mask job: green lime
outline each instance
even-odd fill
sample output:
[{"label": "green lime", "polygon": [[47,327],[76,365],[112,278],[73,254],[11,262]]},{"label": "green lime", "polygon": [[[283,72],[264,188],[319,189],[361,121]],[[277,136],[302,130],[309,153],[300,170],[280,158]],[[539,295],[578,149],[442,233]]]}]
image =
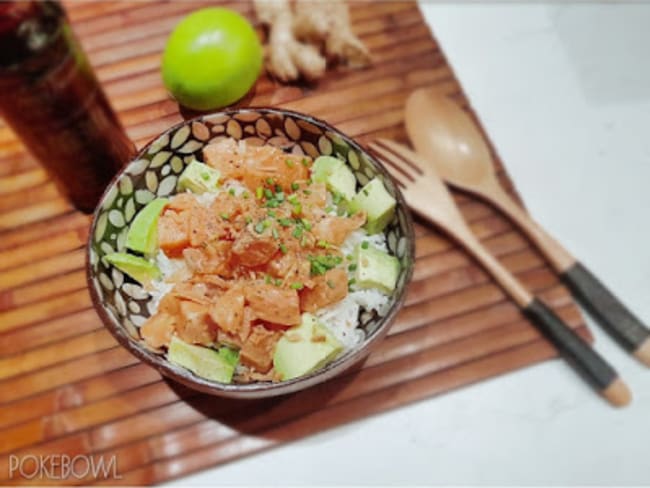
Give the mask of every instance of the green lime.
[{"label": "green lime", "polygon": [[163,56],[162,65],[162,73],[165,86],[179,103],[189,108],[197,110],[209,110],[226,106],[233,103],[245,95],[256,81],[262,66],[262,49],[258,36],[250,23],[235,11],[224,8],[205,8],[194,12],[180,21],[168,39]]}]

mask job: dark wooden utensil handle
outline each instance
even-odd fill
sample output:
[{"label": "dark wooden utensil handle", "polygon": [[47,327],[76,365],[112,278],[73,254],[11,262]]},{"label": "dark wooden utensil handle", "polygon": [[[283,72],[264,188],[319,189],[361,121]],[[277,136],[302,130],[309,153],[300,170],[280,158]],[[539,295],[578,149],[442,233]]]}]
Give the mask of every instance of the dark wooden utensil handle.
[{"label": "dark wooden utensil handle", "polygon": [[525,316],[533,322],[549,341],[553,343],[563,357],[590,383],[613,403],[617,405],[623,405],[629,402],[629,393],[621,395],[620,388],[614,388],[616,391],[613,398],[609,393],[614,385],[620,383],[617,372],[593,349],[578,335],[561,320],[551,309],[535,298],[523,310]]},{"label": "dark wooden utensil handle", "polygon": [[573,266],[561,275],[562,279],[589,312],[607,331],[615,339],[626,349],[633,352],[643,345],[650,337],[650,330],[595,276],[580,262],[576,262]]}]

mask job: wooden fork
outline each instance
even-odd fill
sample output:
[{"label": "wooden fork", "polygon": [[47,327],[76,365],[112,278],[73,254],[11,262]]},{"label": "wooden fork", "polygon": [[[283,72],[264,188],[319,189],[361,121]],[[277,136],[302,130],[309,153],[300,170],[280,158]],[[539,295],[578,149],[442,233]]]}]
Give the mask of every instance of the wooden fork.
[{"label": "wooden fork", "polygon": [[417,153],[395,142],[384,139],[379,139],[369,145],[371,151],[383,161],[386,167],[402,189],[407,202],[413,211],[447,233],[460,244],[488,271],[504,290],[517,304],[525,315],[559,351],[562,356],[608,401],[615,406],[626,406],[631,401],[631,393],[616,371],[588,344],[559,318],[553,311],[536,298],[497,260],[491,255],[474,235],[469,228],[446,187],[431,165],[425,163]]}]

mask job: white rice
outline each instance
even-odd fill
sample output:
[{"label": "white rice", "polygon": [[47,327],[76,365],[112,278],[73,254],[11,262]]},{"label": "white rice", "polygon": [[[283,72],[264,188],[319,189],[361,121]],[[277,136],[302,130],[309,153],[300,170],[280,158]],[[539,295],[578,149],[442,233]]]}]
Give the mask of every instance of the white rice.
[{"label": "white rice", "polygon": [[[359,327],[359,315],[363,310],[367,311],[376,310],[380,315],[384,315],[390,304],[390,297],[377,289],[358,289],[352,284],[350,293],[342,301],[322,309],[314,314],[342,344],[346,352],[364,339],[365,335]],[[160,250],[156,257],[155,261],[161,271],[162,280],[152,282],[150,292],[152,299],[150,309],[156,311],[163,296],[173,288],[173,283],[166,282],[175,274],[187,269],[184,259],[169,258]],[[365,241],[380,250],[387,252],[386,237],[384,233],[369,235],[362,228],[351,233],[340,248],[344,256],[353,255],[357,247]],[[218,193],[205,193],[196,197],[202,205],[209,206]],[[222,187],[227,190],[233,187],[236,192],[246,191],[246,187],[233,180],[229,180]],[[349,280],[354,277],[354,272],[347,270]],[[344,258],[344,266],[348,266],[352,261]]]},{"label": "white rice", "polygon": [[152,298],[150,305],[150,309],[157,312],[160,301],[164,295],[171,291],[175,284],[168,282],[168,279],[178,272],[183,271],[187,269],[184,259],[173,259],[166,256],[162,250],[159,250],[155,259],[155,263],[161,271],[161,280],[155,280],[151,282],[149,292]]}]

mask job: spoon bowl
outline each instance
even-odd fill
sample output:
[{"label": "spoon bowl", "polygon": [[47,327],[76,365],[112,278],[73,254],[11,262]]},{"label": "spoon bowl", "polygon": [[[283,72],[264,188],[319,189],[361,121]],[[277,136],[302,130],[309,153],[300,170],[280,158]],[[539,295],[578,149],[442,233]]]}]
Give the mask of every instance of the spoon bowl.
[{"label": "spoon bowl", "polygon": [[461,111],[455,103],[432,89],[418,89],[409,96],[405,108],[405,121],[407,132],[418,153],[424,156],[430,163],[434,163],[437,173],[449,183],[470,191],[477,186],[496,183],[489,149],[483,138],[469,117]]}]

